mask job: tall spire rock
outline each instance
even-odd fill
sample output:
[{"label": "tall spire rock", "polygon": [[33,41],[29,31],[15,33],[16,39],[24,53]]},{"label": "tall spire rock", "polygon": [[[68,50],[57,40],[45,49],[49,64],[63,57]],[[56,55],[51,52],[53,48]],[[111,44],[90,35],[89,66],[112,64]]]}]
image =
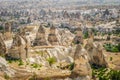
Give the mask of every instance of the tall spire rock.
[{"label": "tall spire rock", "polygon": [[88,56],[86,51],[85,50],[81,45],[82,44],[77,44],[76,50],[74,56],[74,68],[72,72],[72,74],[74,77],[78,77],[83,76],[83,77],[87,76],[89,77],[85,80],[90,80],[91,78],[92,71],[90,66],[88,58],[90,56]]},{"label": "tall spire rock", "polygon": [[5,54],[7,50],[6,46],[4,42],[3,36],[0,32],[0,55],[4,55]]},{"label": "tall spire rock", "polygon": [[89,40],[89,41],[93,42],[94,40],[94,32],[93,34],[92,30],[88,30]]},{"label": "tall spire rock", "polygon": [[8,22],[6,24],[5,22],[4,31],[4,36],[5,40],[13,39],[12,38],[12,33],[11,28],[11,24],[12,23]]},{"label": "tall spire rock", "polygon": [[95,44],[92,42],[90,42],[92,41],[88,39],[87,44],[85,46],[86,51],[87,49],[88,54],[90,57],[90,62],[91,64],[95,64],[101,66],[107,66],[107,62],[106,62],[104,53],[103,52],[102,46],[99,44]]},{"label": "tall spire rock", "polygon": [[51,29],[50,27],[50,32],[48,36],[48,40],[51,45],[58,45],[59,43],[56,33],[56,27],[52,25]]},{"label": "tall spire rock", "polygon": [[26,47],[27,49],[26,45],[26,41],[19,35],[15,35],[14,39],[13,37],[13,42],[11,47],[9,51],[9,56],[16,59],[26,59],[28,54],[25,52],[29,52],[25,50],[27,50]]},{"label": "tall spire rock", "polygon": [[76,31],[76,35],[73,41],[73,43],[77,44],[81,43],[79,44],[83,44],[83,34],[81,28],[77,28]]},{"label": "tall spire rock", "polygon": [[40,26],[36,35],[36,40],[35,38],[34,45],[37,46],[42,46],[47,45],[47,42],[45,36],[46,38],[45,34],[45,30],[43,26],[44,25],[40,25]]}]

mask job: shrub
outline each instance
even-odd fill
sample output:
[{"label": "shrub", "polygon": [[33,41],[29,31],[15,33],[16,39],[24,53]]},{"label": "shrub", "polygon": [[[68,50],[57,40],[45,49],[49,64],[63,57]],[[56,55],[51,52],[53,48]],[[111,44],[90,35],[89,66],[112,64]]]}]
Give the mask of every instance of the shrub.
[{"label": "shrub", "polygon": [[69,65],[69,69],[72,70],[74,69],[74,63],[72,63]]},{"label": "shrub", "polygon": [[3,26],[0,26],[0,30],[3,30]]},{"label": "shrub", "polygon": [[53,57],[49,58],[46,60],[49,62],[50,66],[56,62],[56,59]]},{"label": "shrub", "polygon": [[5,74],[4,77],[6,80],[9,80],[10,79],[9,75]]},{"label": "shrub", "polygon": [[24,65],[24,62],[21,60],[19,60],[19,64],[17,65],[21,66]]},{"label": "shrub", "polygon": [[84,33],[84,39],[87,39],[89,36],[88,31]]},{"label": "shrub", "polygon": [[120,50],[120,44],[119,42],[118,47],[117,45],[119,52]]},{"label": "shrub", "polygon": [[93,68],[92,73],[93,78],[95,75],[98,79],[99,77],[99,80],[120,80],[120,71],[116,70],[109,69],[105,68],[101,68],[97,69]]},{"label": "shrub", "polygon": [[110,44],[105,44],[104,47],[106,50],[106,51],[111,52],[120,52],[120,45],[119,44],[117,45],[113,45],[109,43]]},{"label": "shrub", "polygon": [[42,56],[43,56],[45,52],[43,51],[36,51],[36,53]]},{"label": "shrub", "polygon": [[114,60],[112,59],[114,58],[110,57],[110,61]]},{"label": "shrub", "polygon": [[52,80],[50,78],[46,78],[43,80]]},{"label": "shrub", "polygon": [[120,80],[120,71],[116,70],[111,70],[110,75],[111,80]]},{"label": "shrub", "polygon": [[34,68],[38,68],[43,66],[41,64],[33,63],[35,64],[31,64],[31,66]]},{"label": "shrub", "polygon": [[19,59],[15,59],[9,58],[11,59],[7,59],[8,63],[16,62],[20,62],[20,60]]}]

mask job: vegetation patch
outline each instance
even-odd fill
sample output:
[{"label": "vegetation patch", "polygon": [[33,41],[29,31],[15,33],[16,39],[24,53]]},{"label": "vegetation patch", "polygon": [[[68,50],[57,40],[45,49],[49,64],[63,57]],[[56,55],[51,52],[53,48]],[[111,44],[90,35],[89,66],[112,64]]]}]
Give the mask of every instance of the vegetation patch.
[{"label": "vegetation patch", "polygon": [[53,57],[49,58],[46,60],[48,61],[50,66],[56,62],[56,59]]},{"label": "vegetation patch", "polygon": [[42,56],[46,53],[43,51],[35,51],[35,53],[40,55]]},{"label": "vegetation patch", "polygon": [[0,26],[0,30],[3,30],[3,26]]},{"label": "vegetation patch", "polygon": [[6,74],[5,73],[4,78],[7,80],[11,79],[10,78],[10,76]]},{"label": "vegetation patch", "polygon": [[89,35],[87,30],[84,34],[84,39],[86,39],[90,36]]},{"label": "vegetation patch", "polygon": [[18,65],[20,66],[24,65],[24,62],[21,60],[17,61],[19,62]]},{"label": "vegetation patch", "polygon": [[120,52],[120,44],[116,45],[115,45],[108,43],[109,44],[104,44],[104,49],[105,47],[106,51],[111,52]]},{"label": "vegetation patch", "polygon": [[20,59],[8,59],[9,60],[7,60],[9,64],[10,62],[10,64],[14,62],[19,64],[17,65],[20,66],[24,65],[24,62]]},{"label": "vegetation patch", "polygon": [[72,63],[69,65],[69,69],[72,70],[74,69],[74,63]]},{"label": "vegetation patch", "polygon": [[100,80],[120,80],[120,71],[119,70],[115,70],[103,67],[97,67],[97,68],[92,66],[92,75],[93,79],[99,78],[97,79]]},{"label": "vegetation patch", "polygon": [[42,67],[42,64],[39,64],[35,63],[30,65],[34,68],[38,68]]}]

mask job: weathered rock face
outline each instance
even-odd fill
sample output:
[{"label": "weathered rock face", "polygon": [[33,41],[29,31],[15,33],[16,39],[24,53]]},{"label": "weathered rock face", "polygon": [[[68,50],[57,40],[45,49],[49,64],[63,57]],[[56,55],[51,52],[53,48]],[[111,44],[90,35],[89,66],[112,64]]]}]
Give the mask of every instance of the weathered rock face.
[{"label": "weathered rock face", "polygon": [[43,26],[41,24],[40,26],[37,33],[36,38],[34,42],[35,47],[36,46],[40,46],[47,45],[47,42],[45,36],[46,38],[45,34],[45,30]]},{"label": "weathered rock face", "polygon": [[28,37],[25,36],[21,37],[25,40],[26,44],[25,50],[26,52],[26,58],[28,58],[29,54],[29,49],[31,45],[31,43]]},{"label": "weathered rock face", "polygon": [[7,49],[5,44],[4,41],[2,34],[0,32],[0,55],[2,55],[6,53]]},{"label": "weathered rock face", "polygon": [[[27,70],[24,70],[24,69],[15,68],[8,65],[6,60],[4,58],[0,57],[0,80],[28,80],[29,77],[32,76],[32,73],[28,72]],[[3,79],[6,78],[6,77],[10,79]],[[5,77],[5,76],[7,76]]]},{"label": "weathered rock face", "polygon": [[64,19],[65,18],[69,18],[70,17],[67,11],[64,11],[63,14]]},{"label": "weathered rock face", "polygon": [[78,44],[76,47],[74,57],[74,59],[77,59],[82,56],[87,59],[86,60],[90,59],[89,58],[87,51],[83,48],[81,44]]},{"label": "weathered rock face", "polygon": [[59,44],[58,41],[59,43],[56,33],[56,29],[52,24],[52,27],[50,29],[50,34],[48,36],[48,40],[51,45],[58,45]]},{"label": "weathered rock face", "polygon": [[4,39],[7,40],[12,39],[12,35],[11,28],[11,23],[7,22],[6,24],[5,22],[4,31]]},{"label": "weathered rock face", "polygon": [[78,44],[76,50],[74,57],[74,61],[75,65],[73,71],[73,76],[76,77],[82,77],[89,76],[87,80],[90,80],[91,76],[91,69],[90,65],[88,61],[88,56],[86,52],[81,46],[82,45]]},{"label": "weathered rock face", "polygon": [[79,43],[83,44],[83,36],[81,28],[78,28],[76,32],[76,35],[73,41],[75,44],[79,44]]},{"label": "weathered rock face", "polygon": [[[62,47],[58,46],[60,47],[56,46],[55,47],[47,48],[48,47],[42,48],[39,47],[33,50],[30,51],[34,51],[30,53],[35,53],[33,54],[38,53],[32,57],[28,58],[28,62],[30,63],[34,63],[41,64],[45,66],[49,66],[49,64],[47,60],[45,59],[54,58],[55,60],[55,62],[59,63],[63,62],[72,63],[73,61],[73,59],[70,55],[70,53],[73,51],[71,50],[73,49],[64,47],[60,46]],[[56,66],[58,65],[55,65],[54,68],[56,67],[57,68]]]},{"label": "weathered rock face", "polygon": [[100,44],[97,45],[92,42],[90,41],[92,40],[88,40],[87,44],[85,45],[85,49],[86,49],[90,57],[90,62],[91,64],[95,64],[101,66],[107,66],[107,65],[103,52],[102,48]]},{"label": "weathered rock face", "polygon": [[26,45],[24,46],[26,46],[25,49],[26,53],[26,57],[28,57],[29,46],[30,47],[31,46],[31,42],[29,37],[26,36],[26,30],[27,32],[26,28],[21,28],[19,32],[19,36],[21,36],[24,40]]},{"label": "weathered rock face", "polygon": [[22,26],[19,30],[19,32],[18,32],[20,36],[24,36],[26,31],[27,30],[23,27]]},{"label": "weathered rock face", "polygon": [[104,55],[102,46],[99,44],[97,44],[97,48],[96,51],[99,52],[95,55],[94,56],[93,58],[96,59],[95,62],[95,63],[99,63],[97,64],[99,65],[107,66],[107,63],[105,59],[105,55]]},{"label": "weathered rock face", "polygon": [[111,37],[110,35],[107,35],[107,39],[105,40],[110,41]]},{"label": "weathered rock face", "polygon": [[94,32],[93,34],[92,30],[88,30],[89,40],[91,40],[92,43],[94,40]]},{"label": "weathered rock face", "polygon": [[0,77],[0,80],[6,80],[2,77]]},{"label": "weathered rock face", "polygon": [[[15,73],[15,71],[8,66],[10,65],[8,65],[6,60],[4,58],[0,57],[0,73],[6,74],[10,76],[13,76]],[[0,78],[0,80],[1,80],[1,79]]]},{"label": "weathered rock face", "polygon": [[70,46],[72,42],[74,37],[75,37],[74,34],[73,34],[68,30],[64,30],[62,29],[58,31],[60,33],[58,34],[57,35],[60,42],[60,45],[65,46]]},{"label": "weathered rock face", "polygon": [[18,59],[25,59],[27,57],[28,53],[27,54],[28,50],[27,52],[28,48],[28,45],[27,47],[26,42],[21,36],[17,35],[15,35],[14,39],[13,40],[12,46],[9,51],[9,55],[13,58]]}]

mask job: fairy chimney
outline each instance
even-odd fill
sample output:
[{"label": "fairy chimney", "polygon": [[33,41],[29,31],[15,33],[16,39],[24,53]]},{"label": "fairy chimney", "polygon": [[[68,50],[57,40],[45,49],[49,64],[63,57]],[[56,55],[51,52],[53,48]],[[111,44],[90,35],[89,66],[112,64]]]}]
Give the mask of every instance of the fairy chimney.
[{"label": "fairy chimney", "polygon": [[58,44],[58,39],[56,33],[56,26],[55,28],[52,24],[52,27],[50,29],[50,34],[48,36],[48,40],[51,45],[58,45],[59,43]]},{"label": "fairy chimney", "polygon": [[8,21],[6,24],[5,22],[4,31],[4,39],[7,40],[12,38],[11,25],[10,21],[9,23]]},{"label": "fairy chimney", "polygon": [[7,50],[6,46],[4,42],[3,36],[0,32],[0,55],[5,55],[5,54]]},{"label": "fairy chimney", "polygon": [[26,59],[27,58],[27,54],[28,54],[26,50],[26,42],[21,36],[17,34],[18,35],[15,35],[14,39],[13,37],[13,42],[11,47],[9,51],[9,55],[11,58],[18,59]]},{"label": "fairy chimney", "polygon": [[92,41],[88,39],[87,44],[85,46],[86,51],[87,49],[88,54],[90,57],[90,63],[93,64],[101,66],[107,66],[107,62],[106,62],[104,53],[103,52],[102,46],[100,44],[96,44],[92,42],[90,42]]},{"label": "fairy chimney", "polygon": [[88,75],[89,77],[90,78],[86,80],[88,80],[92,79],[91,78],[92,71],[89,63],[89,57],[87,53],[84,48],[82,48],[81,44],[77,44],[76,50],[74,56],[74,68],[72,72],[73,77],[86,76]]},{"label": "fairy chimney", "polygon": [[81,43],[79,44],[83,44],[83,34],[81,28],[77,28],[76,31],[76,35],[73,41],[73,43],[77,44]]},{"label": "fairy chimney", "polygon": [[47,43],[45,35],[45,30],[43,26],[44,25],[40,25],[40,26],[36,35],[36,38],[34,42],[34,46],[42,46],[47,45]]},{"label": "fairy chimney", "polygon": [[94,35],[92,31],[93,30],[88,30],[89,37],[89,41],[90,39],[92,43],[94,40]]}]

